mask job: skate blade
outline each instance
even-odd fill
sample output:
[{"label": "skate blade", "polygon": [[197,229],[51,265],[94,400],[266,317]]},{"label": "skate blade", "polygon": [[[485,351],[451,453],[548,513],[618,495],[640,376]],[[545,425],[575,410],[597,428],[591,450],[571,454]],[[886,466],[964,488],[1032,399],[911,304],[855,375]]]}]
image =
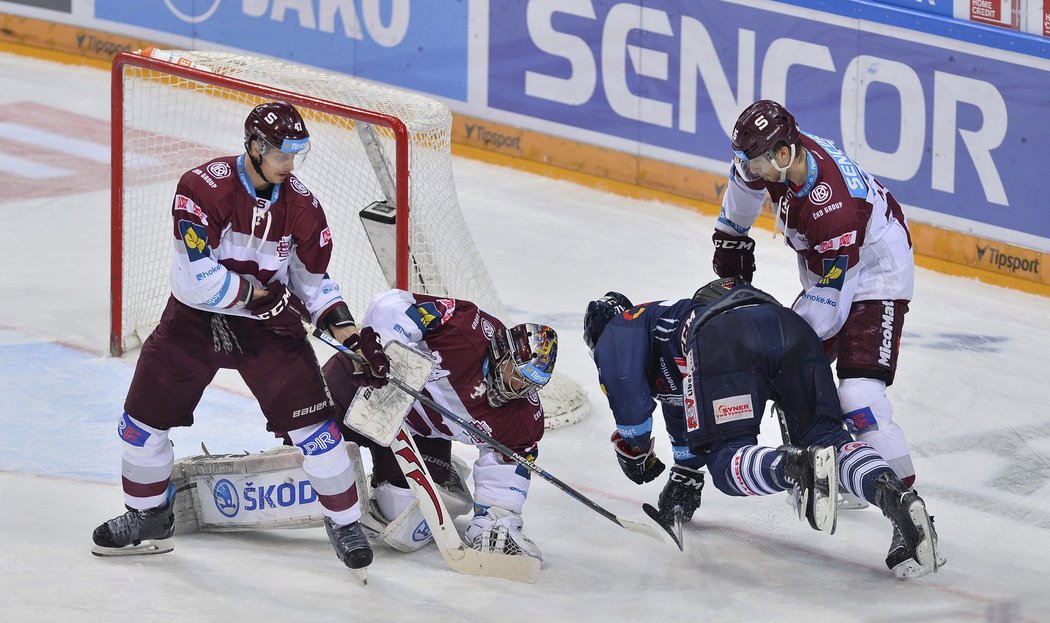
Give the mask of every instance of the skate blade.
[{"label": "skate blade", "polygon": [[927,573],[937,571],[940,565],[932,536],[931,522],[922,500],[916,500],[908,507],[908,514],[913,524],[923,535],[922,539],[915,547],[915,561],[922,567],[928,569]]},{"label": "skate blade", "polygon": [[837,500],[837,506],[839,511],[848,510],[862,510],[868,508],[869,504],[864,500],[846,492],[840,490]]},{"label": "skate blade", "polygon": [[117,548],[106,547],[94,545],[91,551],[93,555],[101,557],[111,557],[134,556],[161,554],[171,552],[174,548],[170,540],[146,540],[137,545],[133,545]]},{"label": "skate blade", "polygon": [[837,499],[830,497],[830,492],[838,490],[836,455],[834,447],[824,447],[814,454],[814,484],[812,496],[807,507],[807,517],[812,528],[816,530],[833,534],[837,526]]},{"label": "skate blade", "polygon": [[350,569],[352,574],[363,586],[367,586],[368,580],[367,567],[363,567],[358,569]]}]

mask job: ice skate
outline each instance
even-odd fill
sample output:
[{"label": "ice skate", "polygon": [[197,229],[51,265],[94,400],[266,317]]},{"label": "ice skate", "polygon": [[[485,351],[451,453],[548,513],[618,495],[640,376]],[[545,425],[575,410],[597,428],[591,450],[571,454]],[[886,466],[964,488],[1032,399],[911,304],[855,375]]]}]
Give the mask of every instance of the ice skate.
[{"label": "ice skate", "polygon": [[937,537],[932,518],[928,515],[924,502],[913,489],[906,488],[900,480],[891,474],[883,474],[876,481],[876,500],[883,513],[893,523],[894,531],[886,561],[887,566],[893,571],[898,579],[911,579],[937,571],[946,561],[937,550]]},{"label": "ice skate", "polygon": [[363,582],[367,583],[367,576],[364,570],[373,561],[373,553],[364,531],[358,521],[341,527],[335,523],[327,516],[324,521],[327,534],[338,558],[360,578]]},{"label": "ice skate", "polygon": [[837,524],[837,500],[830,493],[838,490],[837,463],[837,453],[833,446],[811,446],[805,449],[792,446],[783,446],[779,449],[785,457],[784,473],[787,478],[794,483],[799,519],[806,518],[813,529],[833,534]]},{"label": "ice skate", "polygon": [[98,526],[93,532],[92,538],[95,545],[91,550],[94,555],[106,557],[111,556],[142,555],[172,552],[173,546],[170,542],[162,542],[174,534],[175,518],[173,502],[175,489],[169,484],[166,504],[151,509],[139,510],[128,507],[127,512]]}]

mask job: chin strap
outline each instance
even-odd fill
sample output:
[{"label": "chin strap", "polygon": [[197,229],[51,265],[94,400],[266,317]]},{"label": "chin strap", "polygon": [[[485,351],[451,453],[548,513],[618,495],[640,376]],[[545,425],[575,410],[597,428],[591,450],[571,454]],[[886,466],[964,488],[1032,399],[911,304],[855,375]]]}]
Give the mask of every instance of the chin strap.
[{"label": "chin strap", "polygon": [[782,184],[786,181],[789,168],[794,161],[796,156],[796,147],[793,143],[790,147],[791,151],[788,166],[781,168],[774,157],[771,159],[771,163],[775,169],[779,172],[780,176],[779,180]]}]

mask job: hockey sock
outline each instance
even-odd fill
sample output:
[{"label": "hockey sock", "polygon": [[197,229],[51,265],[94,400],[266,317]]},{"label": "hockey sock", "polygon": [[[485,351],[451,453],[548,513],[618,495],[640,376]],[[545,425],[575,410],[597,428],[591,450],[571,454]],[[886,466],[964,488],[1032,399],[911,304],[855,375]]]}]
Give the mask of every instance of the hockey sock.
[{"label": "hockey sock", "polygon": [[882,473],[893,473],[893,471],[884,459],[869,444],[862,442],[851,442],[840,446],[838,456],[840,486],[852,494],[865,500],[871,504],[877,506],[875,495],[875,481]]},{"label": "hockey sock", "polygon": [[[718,489],[729,495],[744,496],[769,495],[789,489],[793,486],[783,476],[783,460],[778,460],[781,456],[775,448],[753,445],[749,445],[738,449],[732,455],[727,465],[721,470],[716,470],[713,464],[711,469],[712,479]],[[722,455],[720,452],[717,461],[721,462]],[[716,474],[723,474],[723,478],[717,478]]]},{"label": "hockey sock", "polygon": [[173,449],[168,437],[168,431],[151,427],[137,420],[125,412],[118,425],[118,434],[121,438],[122,454],[122,484],[125,496],[125,503],[130,509],[144,510],[164,505],[167,501],[167,491],[171,476],[174,459]]},{"label": "hockey sock", "polygon": [[337,424],[329,420],[316,425],[308,426],[288,433],[291,440],[304,454],[303,469],[310,477],[310,481],[327,516],[339,525],[347,525],[360,519],[361,513],[354,471],[343,445],[343,439]]}]

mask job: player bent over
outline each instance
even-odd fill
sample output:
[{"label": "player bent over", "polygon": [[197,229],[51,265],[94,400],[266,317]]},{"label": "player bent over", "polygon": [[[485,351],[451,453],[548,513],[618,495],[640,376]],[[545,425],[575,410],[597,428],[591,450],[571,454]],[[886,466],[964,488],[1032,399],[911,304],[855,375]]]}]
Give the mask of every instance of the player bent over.
[{"label": "player bent over", "polygon": [[[937,537],[923,500],[896,475],[884,459],[867,443],[856,441],[846,432],[830,365],[816,334],[799,315],[756,288],[724,278],[700,288],[691,300],[651,302],[632,307],[624,295],[612,292],[588,305],[584,332],[618,427],[613,439],[621,466],[634,482],[649,482],[664,469],[651,442],[653,396],[675,387],[665,382],[680,370],[681,406],[664,406],[665,423],[674,449],[675,466],[658,502],[657,519],[667,527],[680,515],[687,520],[699,505],[705,464],[717,489],[734,496],[766,495],[793,489],[799,497],[799,510],[815,529],[834,532],[836,517],[835,493],[838,486],[880,508],[895,531],[886,563],[902,580],[935,571],[945,562],[937,550]],[[778,448],[758,446],[757,437],[766,402],[773,401],[783,412],[787,444]]]},{"label": "player bent over", "polygon": [[285,102],[271,102],[254,107],[244,123],[244,154],[214,159],[182,175],[172,203],[174,257],[171,294],[158,326],[143,344],[118,427],[122,451],[122,481],[127,512],[97,527],[93,534],[96,554],[150,553],[172,549],[154,542],[171,537],[174,527],[172,472],[173,452],[168,430],[176,426],[190,426],[201,395],[220,368],[236,369],[260,404],[268,429],[301,448],[304,468],[324,510],[326,529],[338,557],[350,568],[362,568],[372,561],[372,552],[360,528],[355,479],[317,361],[300,319],[306,317],[364,357],[370,365],[358,374],[359,382],[378,387],[384,385],[389,364],[375,333],[369,326],[358,330],[337,285],[326,274],[334,245],[321,204],[291,172],[310,148],[309,134],[298,110]]},{"label": "player bent over", "polygon": [[[384,341],[397,340],[432,356],[436,367],[420,393],[458,415],[472,422],[518,454],[534,460],[544,429],[543,411],[537,390],[548,383],[557,358],[557,332],[539,324],[520,324],[510,328],[469,301],[391,290],[372,299],[363,320],[381,334]],[[412,435],[430,439],[419,448],[430,460],[436,482],[462,494],[464,488],[453,481],[463,476],[451,466],[451,440],[476,446],[480,453],[473,465],[473,516],[463,538],[475,549],[542,559],[541,550],[524,534],[521,514],[530,486],[530,472],[508,459],[429,406],[417,400],[405,420]],[[377,524],[377,531],[395,521],[412,529],[423,522],[422,514],[411,504],[413,497],[389,449],[369,443],[374,463],[371,519]],[[339,410],[345,411],[361,384],[346,356],[334,356],[323,366],[326,381]],[[426,543],[387,531],[389,545],[405,551]],[[405,512],[416,514],[413,518],[401,517]],[[461,505],[460,514],[470,509]]]}]

